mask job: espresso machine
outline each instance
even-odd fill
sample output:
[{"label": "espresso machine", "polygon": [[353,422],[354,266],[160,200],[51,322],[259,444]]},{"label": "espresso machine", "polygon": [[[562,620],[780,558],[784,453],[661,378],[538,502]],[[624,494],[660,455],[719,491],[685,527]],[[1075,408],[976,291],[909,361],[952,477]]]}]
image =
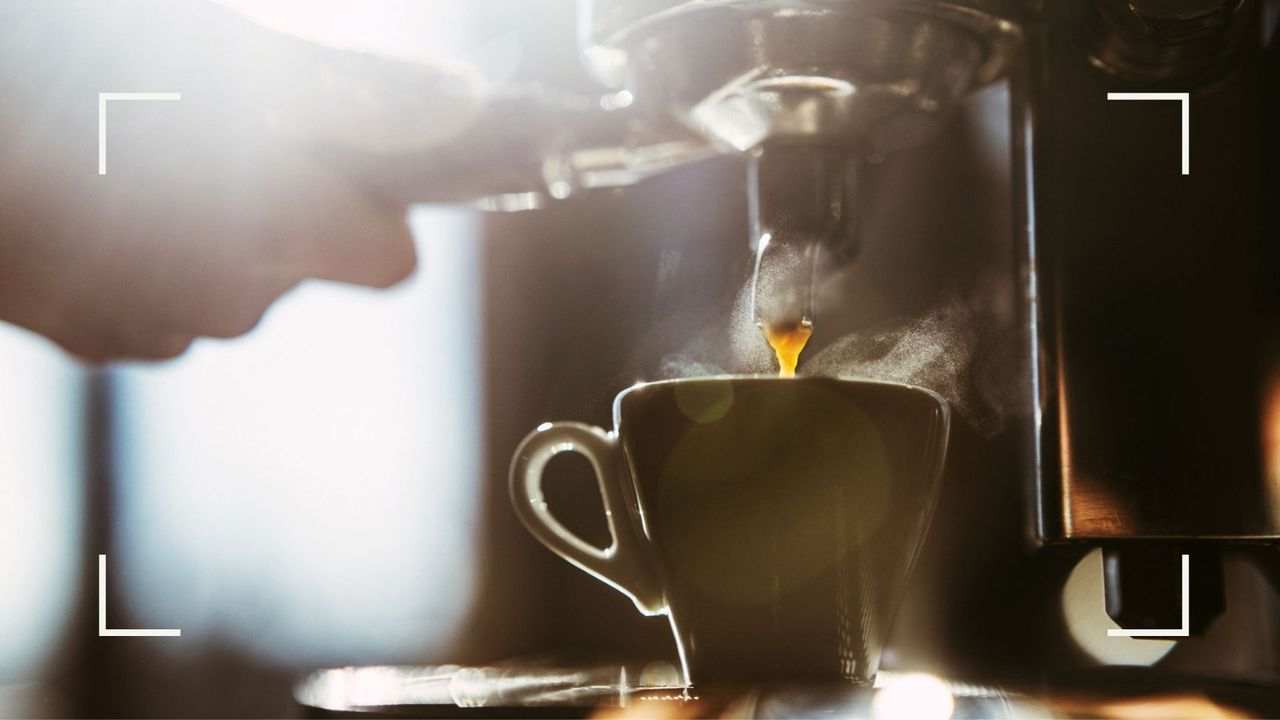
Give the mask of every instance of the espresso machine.
[{"label": "espresso machine", "polygon": [[[496,93],[461,143],[396,158],[385,192],[472,204],[493,211],[535,210],[728,162],[715,177],[740,177],[722,193],[740,197],[748,232],[733,241],[746,270],[746,323],[804,323],[845,333],[860,321],[844,316],[850,288],[887,263],[919,265],[924,286],[949,273],[976,276],[965,292],[981,308],[968,316],[991,359],[967,363],[947,398],[962,407],[976,393],[1001,410],[998,430],[975,415],[954,441],[934,531],[937,547],[894,629],[904,666],[921,664],[955,681],[1008,683],[1046,694],[1076,687],[1103,694],[1204,690],[1240,674],[1214,671],[1226,656],[1248,657],[1250,687],[1274,710],[1280,677],[1280,268],[1280,218],[1270,201],[1280,195],[1280,44],[1276,40],[1277,3],[1249,0],[580,0],[577,44],[598,95],[517,86]],[[902,157],[918,171],[937,161],[912,156],[951,132],[967,102],[993,88],[1008,88],[994,121],[1006,126],[1009,194],[992,236],[978,249],[955,249],[964,236],[931,238],[910,223],[910,203],[885,203]],[[1060,615],[1062,584],[1084,555],[1102,553],[1102,573],[1088,581],[1118,631],[1188,639],[1162,665],[1140,671],[1081,653]],[[760,370],[736,355],[719,366],[736,372]],[[927,313],[926,304],[901,301],[896,316]],[[980,574],[963,571],[974,553],[991,561]],[[960,196],[940,203],[943,211],[971,212]],[[1233,606],[1250,609],[1226,627]]]}]

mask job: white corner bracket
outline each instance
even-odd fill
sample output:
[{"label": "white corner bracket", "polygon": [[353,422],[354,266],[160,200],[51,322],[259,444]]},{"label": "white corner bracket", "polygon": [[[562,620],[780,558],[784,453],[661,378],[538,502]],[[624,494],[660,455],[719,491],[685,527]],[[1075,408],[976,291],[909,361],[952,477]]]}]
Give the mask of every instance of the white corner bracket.
[{"label": "white corner bracket", "polygon": [[98,557],[98,575],[99,579],[98,596],[98,637],[176,637],[181,636],[181,629],[110,629],[106,627],[106,555],[101,553]]},{"label": "white corner bracket", "polygon": [[169,92],[134,92],[130,93],[118,92],[99,92],[98,97],[98,145],[99,155],[98,174],[103,175],[107,174],[106,165],[106,113],[108,101],[119,100],[181,100],[181,94]]},{"label": "white corner bracket", "polygon": [[1107,634],[1111,637],[1190,637],[1189,588],[1189,555],[1183,554],[1181,558],[1181,627],[1170,629],[1108,629]]},{"label": "white corner bracket", "polygon": [[1189,175],[1189,126],[1190,122],[1189,113],[1190,98],[1188,92],[1110,92],[1106,94],[1108,100],[1138,100],[1177,101],[1181,102],[1181,175]]}]

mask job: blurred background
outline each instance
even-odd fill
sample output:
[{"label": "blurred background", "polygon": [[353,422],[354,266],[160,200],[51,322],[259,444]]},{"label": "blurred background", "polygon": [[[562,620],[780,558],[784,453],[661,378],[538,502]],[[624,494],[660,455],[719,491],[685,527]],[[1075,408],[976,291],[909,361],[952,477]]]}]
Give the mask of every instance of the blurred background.
[{"label": "blurred background", "polygon": [[[289,294],[251,334],[233,341],[202,341],[178,361],[80,366],[46,339],[7,324],[0,327],[0,682],[0,715],[281,715],[290,709],[289,685],[304,668],[355,662],[405,662],[446,656],[471,620],[480,580],[481,512],[489,468],[484,455],[483,224],[477,212],[441,207],[414,207],[408,218],[423,260],[413,278],[388,292],[311,282]],[[507,73],[516,66],[520,24],[490,23],[487,39],[474,31],[487,9],[476,3],[437,1],[368,3],[244,2],[225,4],[268,26],[329,45],[419,60],[483,54],[486,40],[504,45],[491,53]],[[96,638],[97,553],[107,554],[109,627],[180,627],[182,638]],[[572,3],[559,3],[564,32],[572,48]]]}]

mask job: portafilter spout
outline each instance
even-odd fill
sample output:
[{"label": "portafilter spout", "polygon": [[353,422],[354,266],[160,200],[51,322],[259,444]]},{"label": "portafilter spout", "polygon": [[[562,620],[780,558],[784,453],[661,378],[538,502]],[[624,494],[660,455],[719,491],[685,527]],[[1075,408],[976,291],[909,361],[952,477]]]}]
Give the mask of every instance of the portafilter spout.
[{"label": "portafilter spout", "polygon": [[793,349],[802,348],[815,313],[815,286],[823,269],[850,259],[856,246],[855,174],[860,162],[923,143],[943,128],[946,118],[970,91],[1002,75],[1021,34],[1018,28],[995,13],[997,3],[987,0],[722,0],[710,3],[680,0],[582,0],[588,29],[584,55],[593,74],[611,88],[633,90],[638,102],[698,133],[717,152],[747,156],[755,272],[752,284],[754,314],[777,351],[778,344],[768,331],[801,331]]},{"label": "portafilter spout", "polygon": [[845,153],[826,147],[801,144],[765,145],[752,152],[748,168],[749,204],[751,216],[751,241],[755,259],[752,287],[752,306],[757,322],[764,328],[792,328],[813,325],[816,289],[823,267],[840,264],[852,258],[857,250],[855,181],[856,163]]}]

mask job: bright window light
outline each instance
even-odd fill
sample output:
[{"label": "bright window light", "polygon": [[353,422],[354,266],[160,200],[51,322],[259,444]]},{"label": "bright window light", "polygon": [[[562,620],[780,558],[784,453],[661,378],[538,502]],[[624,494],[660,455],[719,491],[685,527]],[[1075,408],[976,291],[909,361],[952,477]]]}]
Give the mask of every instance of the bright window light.
[{"label": "bright window light", "polygon": [[236,342],[201,341],[178,362],[121,369],[117,408],[117,498],[113,568],[118,568],[132,627],[181,628],[184,640],[219,637],[280,665],[408,661],[439,652],[453,637],[470,604],[474,583],[475,523],[481,474],[481,335],[477,221],[468,211],[418,208],[411,215],[422,259],[417,275],[395,290],[379,291],[325,284],[308,285],[278,303],[255,332]]},{"label": "bright window light", "polygon": [[[39,680],[55,657],[62,631],[73,613],[82,558],[81,548],[83,408],[84,377],[81,370],[49,342],[16,327],[0,324],[0,685]],[[10,714],[0,701],[0,714]]]}]

